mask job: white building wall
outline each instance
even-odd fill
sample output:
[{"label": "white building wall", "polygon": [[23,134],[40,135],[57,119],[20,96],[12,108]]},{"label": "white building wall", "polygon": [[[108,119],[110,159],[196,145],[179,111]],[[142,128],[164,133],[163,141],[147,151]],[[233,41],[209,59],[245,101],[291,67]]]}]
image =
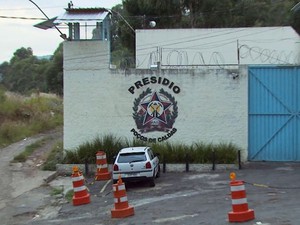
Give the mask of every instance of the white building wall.
[{"label": "white building wall", "polygon": [[149,69],[151,65],[161,62],[162,68],[185,68],[193,68],[216,65],[221,67],[225,65],[235,65],[239,64],[243,65],[256,64],[274,64],[278,65],[291,64],[299,64],[300,60],[299,35],[290,27],[255,27],[251,28],[225,28],[203,29],[158,29],[136,30],[136,68],[141,69]]},{"label": "white building wall", "polygon": [[[141,74],[137,71],[130,75],[108,69],[108,42],[86,41],[82,42],[64,42],[64,148],[70,150],[87,141],[92,141],[95,137],[110,134],[131,140],[135,137],[131,130],[137,126],[132,116],[134,101],[148,86],[155,91],[163,88],[175,98],[178,108],[178,115],[173,126],[177,130],[168,141],[188,144],[199,142],[210,143],[231,142],[244,149],[243,158],[247,158],[247,101],[247,76],[245,71],[236,71],[238,78],[234,79],[235,74],[222,70],[195,70],[191,72],[184,71],[180,72],[172,71],[152,73]],[[130,93],[128,89],[143,78],[153,76],[167,78],[180,88],[180,93],[176,94],[169,88],[160,84],[148,84],[135,90],[134,94]],[[149,138],[164,136],[165,132],[155,132],[141,134]]]}]

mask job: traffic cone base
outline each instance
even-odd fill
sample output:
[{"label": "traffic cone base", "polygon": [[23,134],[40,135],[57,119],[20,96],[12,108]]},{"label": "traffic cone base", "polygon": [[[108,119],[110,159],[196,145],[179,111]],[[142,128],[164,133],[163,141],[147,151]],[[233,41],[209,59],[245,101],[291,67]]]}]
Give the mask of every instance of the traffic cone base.
[{"label": "traffic cone base", "polygon": [[229,212],[228,215],[229,222],[243,222],[247,221],[252,220],[255,218],[254,211],[255,210],[249,209],[247,211],[241,212]]},{"label": "traffic cone base", "polygon": [[126,207],[128,208],[122,209],[112,209],[111,212],[111,217],[114,218],[123,218],[128,217],[134,215],[134,208],[131,206]]},{"label": "traffic cone base", "polygon": [[76,206],[84,204],[86,204],[90,203],[90,194],[86,194],[88,195],[81,197],[77,197],[73,196],[73,205]]}]

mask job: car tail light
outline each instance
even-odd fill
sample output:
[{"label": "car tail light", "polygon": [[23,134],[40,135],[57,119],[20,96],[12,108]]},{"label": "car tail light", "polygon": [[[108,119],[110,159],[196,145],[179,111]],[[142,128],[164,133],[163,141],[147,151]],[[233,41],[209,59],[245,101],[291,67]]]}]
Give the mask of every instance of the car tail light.
[{"label": "car tail light", "polygon": [[118,171],[119,169],[118,165],[116,164],[114,164],[113,167],[113,171]]},{"label": "car tail light", "polygon": [[146,169],[151,169],[151,167],[152,167],[150,162],[148,161],[145,165]]}]

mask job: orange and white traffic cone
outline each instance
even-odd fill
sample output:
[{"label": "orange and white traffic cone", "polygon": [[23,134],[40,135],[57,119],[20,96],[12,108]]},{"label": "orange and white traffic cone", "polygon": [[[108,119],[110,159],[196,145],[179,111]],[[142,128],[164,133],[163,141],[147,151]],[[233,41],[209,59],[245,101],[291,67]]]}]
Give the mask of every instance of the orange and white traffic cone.
[{"label": "orange and white traffic cone", "polygon": [[231,194],[232,202],[232,211],[228,213],[228,218],[229,222],[243,222],[251,220],[255,218],[254,211],[253,209],[249,209],[248,206],[244,182],[240,180],[235,180],[235,174],[231,172],[230,176],[232,180],[230,183]]},{"label": "orange and white traffic cone", "polygon": [[95,180],[99,181],[100,180],[110,180],[111,178],[111,174],[108,170],[108,166],[106,157],[106,153],[102,151],[98,151],[96,155],[96,161],[97,169],[96,173]]},{"label": "orange and white traffic cone", "polygon": [[90,203],[90,195],[88,192],[84,182],[85,182],[84,178],[82,174],[79,170],[77,166],[74,166],[73,168],[73,172],[71,176],[72,180],[74,193],[73,196],[73,205],[75,206],[79,205],[86,204]]},{"label": "orange and white traffic cone", "polygon": [[111,217],[114,218],[122,218],[134,215],[134,208],[131,206],[129,206],[127,197],[126,192],[125,184],[122,181],[121,177],[119,177],[119,179],[117,183],[115,184],[113,184],[114,198],[114,204],[115,208],[111,210]]}]

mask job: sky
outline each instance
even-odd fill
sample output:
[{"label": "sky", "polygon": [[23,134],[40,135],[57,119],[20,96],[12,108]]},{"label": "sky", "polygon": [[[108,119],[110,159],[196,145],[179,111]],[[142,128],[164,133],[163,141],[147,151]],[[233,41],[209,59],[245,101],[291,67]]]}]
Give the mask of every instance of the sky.
[{"label": "sky", "polygon": [[[52,55],[59,45],[64,40],[59,36],[59,32],[55,29],[43,30],[32,26],[43,21],[44,16],[35,5],[28,0],[0,0],[0,56],[0,64],[11,59],[16,50],[22,47],[28,48],[29,47],[33,49],[33,54],[37,56]],[[50,19],[65,12],[64,8],[67,8],[69,0],[33,0],[44,12]],[[114,6],[122,3],[122,0],[72,0],[74,8],[87,7],[91,8],[96,7],[112,8]],[[37,18],[41,18],[41,20],[25,19],[2,18],[5,17],[14,17]]]}]

